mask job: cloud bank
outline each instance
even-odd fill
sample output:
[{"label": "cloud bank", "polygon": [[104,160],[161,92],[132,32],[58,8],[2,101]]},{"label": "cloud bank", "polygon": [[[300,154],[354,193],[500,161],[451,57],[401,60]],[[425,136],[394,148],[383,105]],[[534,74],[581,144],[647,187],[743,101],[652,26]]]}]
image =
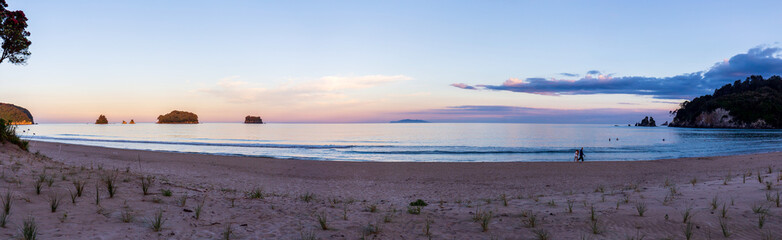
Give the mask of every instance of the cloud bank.
[{"label": "cloud bank", "polygon": [[303,100],[313,100],[326,101],[346,98],[344,91],[351,90],[369,88],[389,83],[413,79],[407,76],[401,75],[386,76],[388,75],[368,75],[364,76],[353,76],[349,77],[339,76],[327,76],[312,80],[299,82],[292,82],[269,88],[260,87],[255,84],[239,80],[237,76],[220,79],[215,86],[199,89],[199,92],[205,93],[225,99],[230,102],[241,103],[247,103],[261,101],[286,102],[294,99]]},{"label": "cloud bank", "polygon": [[409,116],[411,115],[417,118],[431,120],[438,122],[481,122],[504,123],[594,123],[626,124],[637,122],[645,116],[651,115],[661,123],[671,119],[667,111],[663,110],[635,109],[637,110],[609,108],[585,109],[572,110],[564,109],[536,108],[496,105],[463,105],[461,106],[451,106],[443,108],[404,113]]},{"label": "cloud bank", "polygon": [[[596,94],[630,94],[652,96],[658,99],[688,99],[698,96],[712,93],[714,89],[752,75],[758,75],[769,76],[782,74],[782,48],[776,47],[758,47],[750,49],[745,53],[739,54],[715,64],[709,70],[681,74],[669,77],[615,76],[596,70],[588,71],[585,76],[578,79],[534,78],[521,79],[517,78],[511,78],[499,85],[470,85],[462,83],[450,84],[454,87],[471,90],[486,90],[507,91],[546,95],[573,95]],[[572,77],[577,74],[565,73],[559,74],[566,77]]]}]

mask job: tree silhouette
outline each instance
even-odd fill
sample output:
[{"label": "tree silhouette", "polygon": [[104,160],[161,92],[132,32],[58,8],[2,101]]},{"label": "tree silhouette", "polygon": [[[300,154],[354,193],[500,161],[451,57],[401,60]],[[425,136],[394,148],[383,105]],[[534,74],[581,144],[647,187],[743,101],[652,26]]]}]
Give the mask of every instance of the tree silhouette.
[{"label": "tree silhouette", "polygon": [[7,59],[11,63],[20,65],[25,64],[30,54],[28,49],[32,42],[27,39],[31,34],[26,30],[27,26],[27,19],[23,11],[11,11],[6,9],[8,5],[5,0],[0,0],[0,39],[2,39],[2,55],[0,55],[0,64]]}]

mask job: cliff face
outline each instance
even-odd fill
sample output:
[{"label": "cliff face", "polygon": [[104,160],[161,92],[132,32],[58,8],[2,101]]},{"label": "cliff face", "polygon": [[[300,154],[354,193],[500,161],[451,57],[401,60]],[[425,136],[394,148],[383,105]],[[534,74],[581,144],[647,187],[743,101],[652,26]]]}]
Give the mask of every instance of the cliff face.
[{"label": "cliff face", "polygon": [[22,107],[11,104],[4,103],[0,103],[0,119],[4,119],[10,122],[11,125],[25,125],[34,124],[33,117],[30,112],[26,109]]},{"label": "cliff face", "polygon": [[260,116],[246,116],[245,118],[245,122],[243,123],[252,124],[263,124],[263,122]]},{"label": "cliff face", "polygon": [[748,123],[735,120],[729,113],[731,112],[722,108],[718,108],[713,111],[700,113],[693,121],[687,122],[680,122],[675,120],[667,126],[674,127],[683,127],[706,128],[743,128],[758,129],[773,128],[773,127],[760,118],[754,122]]},{"label": "cliff face", "polygon": [[776,75],[764,80],[762,76],[752,76],[743,81],[737,80],[732,84],[728,84],[714,91],[713,95],[704,95],[682,103],[679,109],[671,112],[675,116],[669,127],[725,128],[782,128],[782,78]]},{"label": "cliff face", "polygon": [[164,115],[160,115],[157,119],[159,124],[198,124],[198,117],[196,114],[189,112],[176,110]]}]

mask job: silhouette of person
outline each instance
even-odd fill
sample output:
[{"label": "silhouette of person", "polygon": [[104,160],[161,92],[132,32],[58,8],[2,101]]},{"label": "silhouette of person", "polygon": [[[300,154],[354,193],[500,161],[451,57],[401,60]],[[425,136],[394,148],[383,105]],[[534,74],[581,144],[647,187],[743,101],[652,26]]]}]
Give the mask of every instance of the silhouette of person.
[{"label": "silhouette of person", "polygon": [[583,146],[579,151],[579,156],[578,161],[579,159],[582,163],[584,160],[584,155],[585,157],[584,153]]}]

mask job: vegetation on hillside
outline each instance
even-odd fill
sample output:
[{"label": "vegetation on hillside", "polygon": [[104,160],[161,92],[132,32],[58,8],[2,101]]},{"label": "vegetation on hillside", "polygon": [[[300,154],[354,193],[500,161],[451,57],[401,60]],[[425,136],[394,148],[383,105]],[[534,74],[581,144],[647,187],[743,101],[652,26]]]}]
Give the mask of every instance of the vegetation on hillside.
[{"label": "vegetation on hillside", "polygon": [[0,103],[0,119],[5,119],[7,124],[12,124],[10,125],[19,124],[34,124],[33,117],[30,112],[26,109],[12,104]]},{"label": "vegetation on hillside", "polygon": [[16,132],[16,126],[9,124],[9,122],[3,119],[0,119],[0,143],[9,142],[18,146],[22,149],[26,151],[28,150],[28,141],[20,139]]},{"label": "vegetation on hillside", "polygon": [[189,112],[175,110],[165,115],[161,115],[157,118],[159,123],[177,123],[198,124],[198,117],[196,114]]},{"label": "vegetation on hillside", "polygon": [[106,117],[104,116],[106,115],[100,115],[96,121],[95,124],[108,124],[108,121]]},{"label": "vegetation on hillside", "polygon": [[719,108],[729,111],[730,115],[737,124],[747,124],[756,122],[762,120],[768,125],[774,128],[782,128],[782,78],[776,75],[764,80],[762,76],[753,75],[747,78],[743,81],[739,80],[715,90],[714,94],[701,96],[696,98],[691,101],[686,101],[680,104],[680,109],[670,112],[676,116],[670,126],[693,126],[700,114],[712,112]]}]

